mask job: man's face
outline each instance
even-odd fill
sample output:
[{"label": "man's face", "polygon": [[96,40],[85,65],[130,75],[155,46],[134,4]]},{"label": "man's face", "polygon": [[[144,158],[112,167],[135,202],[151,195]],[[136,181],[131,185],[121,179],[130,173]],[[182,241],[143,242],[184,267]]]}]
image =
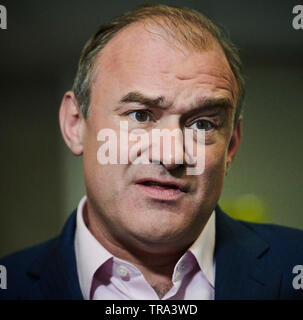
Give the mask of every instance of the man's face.
[{"label": "man's face", "polygon": [[[91,90],[91,101],[89,113],[84,125],[83,136],[83,157],[84,173],[88,199],[88,214],[91,228],[100,232],[109,240],[120,245],[127,244],[146,250],[159,250],[160,246],[167,250],[185,247],[195,240],[218,202],[225,174],[226,160],[231,160],[237,150],[239,139],[233,139],[240,132],[232,128],[236,97],[235,80],[222,50],[217,45],[212,49],[196,52],[180,48],[161,37],[161,31],[155,27],[156,32],[147,32],[141,24],[134,24],[124,30],[108,43],[97,58],[95,78]],[[102,143],[97,141],[98,131],[106,128],[114,130],[117,134],[119,147],[120,121],[127,121],[129,130],[143,129],[150,133],[152,129],[167,129],[171,130],[189,128],[196,130],[205,129],[205,169],[202,175],[186,175],[186,165],[164,165],[165,160],[160,153],[159,164],[111,164],[101,165],[97,160],[97,153]],[[161,103],[152,105],[136,101],[133,95],[154,100],[160,96]],[[173,150],[168,156],[174,162]],[[230,107],[225,103],[221,101],[230,101]],[[129,148],[135,143],[130,141]]]}]

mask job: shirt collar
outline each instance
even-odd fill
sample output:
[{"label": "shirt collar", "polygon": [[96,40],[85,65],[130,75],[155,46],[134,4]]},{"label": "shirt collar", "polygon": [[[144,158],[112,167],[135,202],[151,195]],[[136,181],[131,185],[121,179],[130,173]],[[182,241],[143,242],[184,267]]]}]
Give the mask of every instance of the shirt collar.
[{"label": "shirt collar", "polygon": [[[80,286],[84,297],[84,299],[90,299],[90,291],[94,275],[98,268],[114,256],[102,246],[90,232],[84,222],[83,217],[83,210],[86,203],[86,195],[80,201],[77,210],[75,241],[75,248],[77,267]],[[201,233],[189,249],[189,250],[194,256],[206,278],[210,284],[214,287],[214,258],[215,236],[215,211],[213,211]]]},{"label": "shirt collar", "polygon": [[86,196],[84,196],[79,203],[77,210],[76,226],[75,237],[75,249],[77,265],[78,274],[80,286],[85,300],[90,300],[90,291],[94,275],[98,268],[111,258],[114,256],[103,247],[91,233],[84,222],[83,217],[83,210],[86,203]]},{"label": "shirt collar", "polygon": [[215,237],[215,209],[210,216],[205,226],[199,236],[191,246],[189,250],[195,257],[198,263],[200,268],[211,285],[214,287],[214,259]]}]

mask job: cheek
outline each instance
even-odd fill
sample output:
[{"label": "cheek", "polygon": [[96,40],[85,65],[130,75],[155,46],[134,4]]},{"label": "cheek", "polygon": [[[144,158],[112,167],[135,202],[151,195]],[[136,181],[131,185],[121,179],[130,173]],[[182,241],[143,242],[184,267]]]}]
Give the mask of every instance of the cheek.
[{"label": "cheek", "polygon": [[224,133],[221,133],[216,136],[213,143],[205,146],[205,163],[206,167],[211,168],[218,169],[218,170],[223,166],[224,168],[227,155],[228,145],[228,135],[225,131]]},{"label": "cheek", "polygon": [[115,189],[117,189],[117,184],[113,183],[122,180],[118,178],[119,173],[119,165],[109,164],[100,164],[98,160],[98,152],[101,146],[105,142],[101,142],[97,140],[98,133],[97,128],[95,130],[91,130],[87,132],[85,139],[83,155],[83,166],[85,183],[87,191],[96,198],[101,198],[105,200],[114,194]]},{"label": "cheek", "polygon": [[206,150],[205,161],[205,166],[207,169],[214,170],[219,170],[223,165],[223,168],[226,160],[226,150],[225,146],[218,147],[214,147],[210,146],[209,149],[207,146]]},{"label": "cheek", "polygon": [[224,175],[225,173],[226,151],[225,145],[221,144],[223,145],[216,145],[208,146],[206,147],[205,162],[205,171],[204,173],[207,184],[216,187],[218,187],[223,184]]}]

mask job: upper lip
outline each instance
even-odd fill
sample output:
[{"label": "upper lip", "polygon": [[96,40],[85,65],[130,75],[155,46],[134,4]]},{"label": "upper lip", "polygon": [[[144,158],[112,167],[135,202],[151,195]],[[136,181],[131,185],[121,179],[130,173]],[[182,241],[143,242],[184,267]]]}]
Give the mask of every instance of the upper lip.
[{"label": "upper lip", "polygon": [[183,192],[188,192],[189,190],[189,188],[187,184],[186,183],[174,180],[163,180],[155,178],[149,177],[145,178],[137,179],[136,184],[142,184],[150,182],[153,183],[159,184],[160,186],[167,187],[173,187],[178,188]]}]

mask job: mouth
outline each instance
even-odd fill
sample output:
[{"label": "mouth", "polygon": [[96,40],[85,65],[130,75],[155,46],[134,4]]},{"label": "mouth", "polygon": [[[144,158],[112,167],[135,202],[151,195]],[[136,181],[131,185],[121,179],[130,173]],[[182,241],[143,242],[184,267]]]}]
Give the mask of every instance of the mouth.
[{"label": "mouth", "polygon": [[160,180],[152,178],[145,178],[137,181],[136,186],[142,191],[149,196],[155,199],[167,201],[170,200],[175,200],[184,195],[188,192],[188,188],[185,184],[178,181],[168,181]]}]

